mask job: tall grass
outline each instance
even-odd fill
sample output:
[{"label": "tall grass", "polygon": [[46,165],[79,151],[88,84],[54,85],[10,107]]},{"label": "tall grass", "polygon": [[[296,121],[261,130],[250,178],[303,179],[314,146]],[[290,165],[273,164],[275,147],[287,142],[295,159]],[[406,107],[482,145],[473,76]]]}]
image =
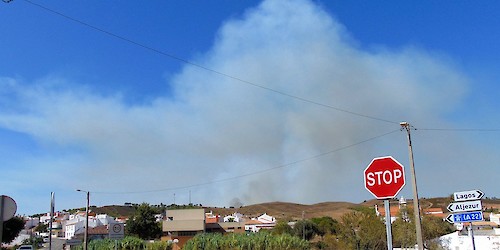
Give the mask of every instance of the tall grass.
[{"label": "tall grass", "polygon": [[[165,242],[146,242],[139,238],[135,237],[128,236],[123,239],[119,240],[104,239],[102,240],[92,240],[89,242],[88,249],[93,250],[116,250],[114,249],[121,250],[171,250],[173,246],[169,243]],[[78,250],[82,250],[84,246],[79,246],[74,249]]]},{"label": "tall grass", "polygon": [[266,231],[262,231],[255,234],[228,234],[224,235],[220,234],[214,234],[206,233],[197,235],[186,243],[183,248],[185,250],[263,250],[303,250],[310,249],[310,245],[309,242],[288,234],[274,235]]}]

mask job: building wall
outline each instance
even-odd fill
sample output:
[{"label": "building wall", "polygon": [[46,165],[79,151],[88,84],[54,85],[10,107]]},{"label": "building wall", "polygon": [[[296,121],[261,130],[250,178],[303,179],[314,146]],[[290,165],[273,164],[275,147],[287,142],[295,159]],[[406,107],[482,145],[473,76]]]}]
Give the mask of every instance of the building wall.
[{"label": "building wall", "polygon": [[166,213],[166,220],[204,220],[205,218],[205,210],[203,209],[176,209],[172,210],[167,210]]},{"label": "building wall", "polygon": [[[458,231],[444,236],[439,238],[442,243],[449,249],[454,250],[473,249],[471,236],[465,235],[459,235]],[[475,249],[479,249],[500,250],[500,235],[474,235],[474,239]]]},{"label": "building wall", "polygon": [[205,232],[205,209],[176,209],[174,210],[167,210],[165,218],[163,221],[162,227],[164,236],[161,240],[177,240],[176,246],[181,247],[190,239],[198,233]]}]

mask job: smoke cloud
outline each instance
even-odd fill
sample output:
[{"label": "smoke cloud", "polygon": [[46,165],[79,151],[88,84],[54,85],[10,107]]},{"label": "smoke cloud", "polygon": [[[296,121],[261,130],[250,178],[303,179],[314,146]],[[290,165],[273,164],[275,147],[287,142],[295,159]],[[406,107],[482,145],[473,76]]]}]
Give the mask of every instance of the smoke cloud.
[{"label": "smoke cloud", "polygon": [[[11,161],[15,168],[9,174],[17,178],[32,178],[33,182],[14,185],[31,191],[40,185],[54,185],[61,194],[61,202],[80,199],[73,190],[77,188],[93,191],[93,203],[102,205],[127,202],[174,203],[188,203],[188,199],[197,204],[227,206],[236,201],[245,205],[275,200],[305,203],[338,200],[358,202],[372,198],[363,187],[362,171],[374,156],[392,155],[405,165],[407,161],[406,134],[398,131],[400,121],[406,120],[414,124],[443,127],[451,123],[450,117],[467,92],[468,80],[449,60],[412,46],[401,48],[384,48],[368,51],[361,48],[343,25],[319,6],[306,0],[278,1],[265,1],[239,17],[226,21],[219,30],[212,49],[190,61],[233,77],[228,77],[187,64],[167,82],[173,92],[166,96],[155,96],[150,103],[126,103],[121,93],[103,95],[90,83],[77,83],[73,80],[51,77],[28,83],[12,78],[0,78],[1,103],[0,124],[3,128],[25,135],[37,149],[21,156],[21,160]],[[432,179],[447,173],[436,168],[433,177],[423,173],[439,163],[450,167],[451,150],[443,150],[445,143],[424,135],[415,145],[421,158],[416,157],[424,193],[430,193],[441,185]],[[461,146],[462,140],[454,137],[448,141]],[[51,177],[53,184],[40,181],[41,177]],[[367,140],[392,131],[397,131],[373,140]],[[360,114],[354,115],[338,109]],[[334,108],[313,104],[320,103]]]}]

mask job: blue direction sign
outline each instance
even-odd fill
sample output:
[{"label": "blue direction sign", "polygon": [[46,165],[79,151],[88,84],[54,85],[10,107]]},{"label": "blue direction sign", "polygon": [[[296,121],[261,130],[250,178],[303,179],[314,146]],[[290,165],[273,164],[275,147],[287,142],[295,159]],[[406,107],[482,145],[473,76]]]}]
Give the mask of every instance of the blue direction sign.
[{"label": "blue direction sign", "polygon": [[453,214],[449,214],[446,219],[448,222],[453,223],[473,222],[474,221],[481,221],[483,220],[483,216],[482,211],[473,211],[475,212],[457,213]]}]

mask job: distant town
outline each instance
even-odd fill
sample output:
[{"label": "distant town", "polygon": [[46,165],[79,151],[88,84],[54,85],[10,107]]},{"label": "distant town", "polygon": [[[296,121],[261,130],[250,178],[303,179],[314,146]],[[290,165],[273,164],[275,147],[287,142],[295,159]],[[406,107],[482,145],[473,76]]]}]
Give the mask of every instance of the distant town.
[{"label": "distant town", "polygon": [[[378,200],[371,200],[358,204],[343,202],[328,202],[312,205],[305,205],[281,202],[276,202],[229,208],[204,207],[200,204],[178,205],[155,205],[126,203],[118,206],[90,207],[87,215],[85,208],[45,213],[24,217],[24,228],[16,239],[4,246],[13,248],[31,242],[33,238],[39,239],[36,247],[48,249],[50,243],[52,249],[81,249],[86,238],[90,242],[107,239],[120,240],[128,236],[131,231],[127,229],[132,221],[145,219],[136,215],[142,207],[151,212],[153,220],[162,232],[150,239],[165,243],[169,249],[180,249],[196,236],[204,233],[209,234],[216,233],[222,235],[234,234],[251,235],[264,231],[275,232],[284,225],[292,230],[305,221],[321,221],[317,218],[329,218],[336,223],[329,231],[317,232],[311,236],[305,237],[305,231],[302,238],[311,242],[321,242],[327,234],[337,235],[337,242],[341,237],[343,224],[347,219],[347,215],[359,216],[358,220],[366,220],[365,214],[370,214],[382,223],[386,217],[383,203]],[[431,218],[451,228],[447,234],[439,235],[432,240],[451,249],[467,249],[471,242],[471,229],[474,234],[474,243],[478,249],[498,249],[500,245],[500,199],[488,198],[483,201],[481,210],[484,215],[482,220],[469,223],[450,223],[446,220],[450,213],[445,209],[451,198],[421,199],[423,218]],[[391,200],[390,211],[391,223],[396,231],[398,221],[410,221],[411,204],[403,197]]]}]

